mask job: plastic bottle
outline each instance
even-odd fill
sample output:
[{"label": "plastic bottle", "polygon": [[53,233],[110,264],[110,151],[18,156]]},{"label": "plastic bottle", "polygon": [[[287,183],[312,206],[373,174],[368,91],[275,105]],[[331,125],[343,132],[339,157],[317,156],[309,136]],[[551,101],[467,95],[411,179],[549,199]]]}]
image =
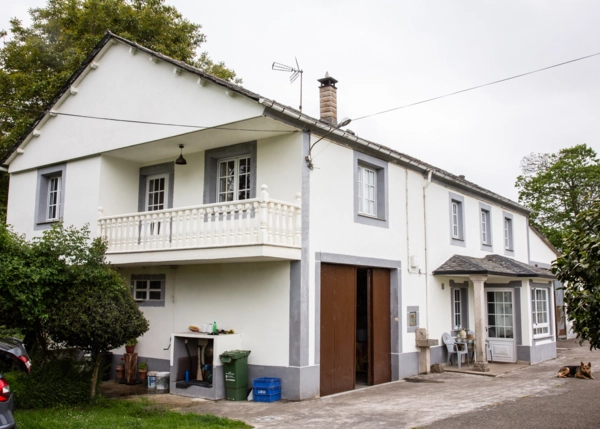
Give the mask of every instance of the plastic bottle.
[{"label": "plastic bottle", "polygon": [[189,370],[186,370],[185,373],[185,382],[189,382],[190,377]]},{"label": "plastic bottle", "polygon": [[217,333],[217,326],[216,322],[217,321],[213,322],[212,333],[215,334]]}]

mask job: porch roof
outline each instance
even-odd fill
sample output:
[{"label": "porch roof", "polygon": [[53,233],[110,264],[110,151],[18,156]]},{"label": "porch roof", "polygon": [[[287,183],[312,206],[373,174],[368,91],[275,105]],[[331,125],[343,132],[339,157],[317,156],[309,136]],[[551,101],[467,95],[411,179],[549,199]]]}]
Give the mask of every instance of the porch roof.
[{"label": "porch roof", "polygon": [[550,271],[521,262],[497,254],[493,254],[480,258],[458,255],[454,255],[435,270],[433,271],[433,275],[467,275],[471,274],[503,276],[506,277],[538,277],[542,278],[555,279],[555,277]]}]

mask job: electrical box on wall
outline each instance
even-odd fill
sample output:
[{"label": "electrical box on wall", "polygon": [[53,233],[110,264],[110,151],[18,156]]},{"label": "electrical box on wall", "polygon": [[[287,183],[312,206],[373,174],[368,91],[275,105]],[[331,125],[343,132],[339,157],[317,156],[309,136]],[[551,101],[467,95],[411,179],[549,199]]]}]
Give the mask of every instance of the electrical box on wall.
[{"label": "electrical box on wall", "polygon": [[410,258],[410,267],[414,269],[418,267],[419,263],[418,258],[416,255],[411,255]]}]

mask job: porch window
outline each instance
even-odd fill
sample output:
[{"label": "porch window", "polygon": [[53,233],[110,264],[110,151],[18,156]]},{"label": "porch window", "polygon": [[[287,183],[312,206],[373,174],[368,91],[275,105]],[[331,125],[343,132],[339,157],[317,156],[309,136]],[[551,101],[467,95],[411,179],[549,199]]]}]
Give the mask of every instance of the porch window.
[{"label": "porch window", "polygon": [[250,199],[251,181],[251,158],[247,156],[220,160],[219,162],[217,184],[217,190],[218,202],[224,202]]},{"label": "porch window", "polygon": [[532,312],[533,330],[534,338],[544,337],[549,335],[549,322],[548,299],[548,290],[543,288],[534,288],[532,291]]},{"label": "porch window", "polygon": [[146,211],[162,210],[165,208],[167,199],[168,179],[168,174],[162,174],[160,175],[148,176],[147,181]]},{"label": "porch window", "polygon": [[138,304],[140,306],[165,306],[165,275],[161,274],[143,275],[131,275],[131,289],[134,299]]},{"label": "porch window", "polygon": [[461,326],[461,317],[462,313],[461,304],[461,289],[453,289],[453,308],[454,312],[453,319],[454,329],[458,330]]}]

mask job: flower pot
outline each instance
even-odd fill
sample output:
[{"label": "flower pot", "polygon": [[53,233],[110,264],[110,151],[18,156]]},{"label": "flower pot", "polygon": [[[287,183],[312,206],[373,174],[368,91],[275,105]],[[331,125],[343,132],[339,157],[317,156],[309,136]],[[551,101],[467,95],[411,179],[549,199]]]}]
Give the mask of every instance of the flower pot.
[{"label": "flower pot", "polygon": [[144,370],[140,369],[138,371],[138,375],[139,381],[145,381],[147,377],[147,369]]},{"label": "flower pot", "polygon": [[134,353],[135,349],[135,345],[131,345],[133,346],[125,346],[126,352],[127,353]]}]

